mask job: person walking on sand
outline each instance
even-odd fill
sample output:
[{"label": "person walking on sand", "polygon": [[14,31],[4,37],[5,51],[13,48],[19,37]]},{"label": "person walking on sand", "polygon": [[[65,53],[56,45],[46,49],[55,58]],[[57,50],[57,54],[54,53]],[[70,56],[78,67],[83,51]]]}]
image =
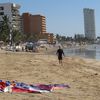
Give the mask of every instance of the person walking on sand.
[{"label": "person walking on sand", "polygon": [[65,55],[62,48],[61,47],[60,45],[59,48],[56,53],[58,57],[59,63],[60,64],[62,65],[62,59],[64,55],[65,57]]}]

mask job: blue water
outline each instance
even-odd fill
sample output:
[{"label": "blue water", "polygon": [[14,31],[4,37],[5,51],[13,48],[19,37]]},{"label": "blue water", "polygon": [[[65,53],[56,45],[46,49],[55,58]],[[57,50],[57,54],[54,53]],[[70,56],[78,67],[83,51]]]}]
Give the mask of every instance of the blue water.
[{"label": "blue water", "polygon": [[85,47],[87,48],[66,48],[64,51],[66,56],[75,56],[87,58],[100,60],[100,45],[99,45],[93,44],[95,45],[89,45]]}]

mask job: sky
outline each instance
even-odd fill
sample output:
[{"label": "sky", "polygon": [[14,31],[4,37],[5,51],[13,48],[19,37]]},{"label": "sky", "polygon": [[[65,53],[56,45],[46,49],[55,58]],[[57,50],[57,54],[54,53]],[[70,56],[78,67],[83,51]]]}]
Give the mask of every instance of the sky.
[{"label": "sky", "polygon": [[34,15],[36,14],[40,14],[46,17],[46,26],[47,32],[48,32],[61,35],[68,36],[72,36],[72,37],[76,34],[84,34],[84,21],[83,12],[83,8],[87,8],[94,9],[95,13],[95,22],[96,32],[96,36],[100,36],[100,0],[0,0],[0,3],[8,3],[6,2],[16,3],[20,5],[22,7],[19,10],[21,14],[25,12],[28,12]]}]

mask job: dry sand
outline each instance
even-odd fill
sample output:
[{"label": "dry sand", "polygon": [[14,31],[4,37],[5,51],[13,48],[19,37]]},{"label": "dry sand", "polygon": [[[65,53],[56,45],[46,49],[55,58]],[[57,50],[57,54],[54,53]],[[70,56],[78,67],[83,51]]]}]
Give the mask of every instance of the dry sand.
[{"label": "dry sand", "polygon": [[0,93],[0,100],[100,100],[100,61],[93,60],[89,59],[85,59],[74,57],[65,57],[63,61],[63,66],[59,65],[58,62],[57,58],[55,55],[51,55],[45,52],[46,53],[25,53],[27,52],[22,53],[18,52],[1,52],[0,55],[0,79],[5,80],[16,80],[20,82],[32,83],[37,84],[35,83],[52,84],[58,83],[61,84],[61,83],[68,84],[71,88],[56,90],[50,93],[35,94],[27,93],[11,93],[13,94],[7,93]]}]

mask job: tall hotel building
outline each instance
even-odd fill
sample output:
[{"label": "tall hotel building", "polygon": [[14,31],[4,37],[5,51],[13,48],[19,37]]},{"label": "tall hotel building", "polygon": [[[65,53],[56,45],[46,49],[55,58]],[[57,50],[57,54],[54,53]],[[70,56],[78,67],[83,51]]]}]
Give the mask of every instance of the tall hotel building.
[{"label": "tall hotel building", "polygon": [[95,28],[95,21],[94,10],[93,9],[85,8],[83,9],[84,15],[84,25],[85,37],[92,40],[96,39]]},{"label": "tall hotel building", "polygon": [[7,15],[7,16],[9,19],[9,24],[12,29],[17,30],[21,30],[21,29],[20,25],[21,27],[20,23],[21,24],[19,11],[20,7],[20,5],[12,3],[0,3],[0,22],[1,24],[3,20],[2,19],[3,16],[6,15]]},{"label": "tall hotel building", "polygon": [[24,34],[28,34],[26,35],[31,34],[45,34],[46,32],[46,27],[45,16],[39,15],[33,15],[28,13],[24,13],[22,14],[23,26],[23,30]]}]

